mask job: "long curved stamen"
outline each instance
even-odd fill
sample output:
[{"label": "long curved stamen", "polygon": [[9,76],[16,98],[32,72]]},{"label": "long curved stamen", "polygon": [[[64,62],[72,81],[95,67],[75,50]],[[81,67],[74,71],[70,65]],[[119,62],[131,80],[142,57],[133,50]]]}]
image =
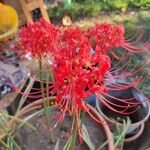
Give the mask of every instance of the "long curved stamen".
[{"label": "long curved stamen", "polygon": [[111,95],[103,92],[101,92],[104,96],[108,96],[107,97],[120,102],[131,105],[138,105],[148,101],[148,99],[146,98],[143,100],[139,102],[137,102],[131,101],[135,99],[134,95],[132,98],[122,98],[122,99]]},{"label": "long curved stamen", "polygon": [[[135,107],[136,105],[138,105],[137,103],[136,104],[129,104],[127,101],[126,102],[122,101],[122,103],[121,104],[117,104],[110,101],[109,100],[107,100],[107,98],[104,97],[104,96],[101,96],[105,102],[106,102],[109,104],[113,107],[115,106],[115,107],[118,107],[118,108],[126,108],[128,105],[123,105],[128,103],[131,109],[132,107]],[[123,103],[125,103],[123,104]]]},{"label": "long curved stamen", "polygon": [[[119,75],[113,75],[113,78],[117,78],[120,77],[118,78],[125,77],[132,77],[132,76],[137,74],[141,71],[142,71],[144,66],[146,66],[146,64],[141,65],[143,66],[138,67],[138,65],[136,65],[129,71],[126,70],[127,69],[127,67],[124,72],[124,70],[121,72],[121,69],[118,73],[118,74]],[[120,75],[119,73],[122,72],[121,73]],[[137,67],[139,68],[136,68]],[[116,72],[117,72],[117,71],[116,70]]]},{"label": "long curved stamen", "polygon": [[[138,34],[134,34],[130,39],[126,39],[124,40],[128,43],[135,44],[140,41],[143,37],[144,36],[144,32],[140,32],[138,36]],[[133,39],[136,38],[135,40]]]},{"label": "long curved stamen", "polygon": [[[120,111],[121,110],[117,110],[109,104],[107,103],[108,101],[107,102],[105,101],[106,99],[99,94],[97,92],[96,94],[98,98],[99,99],[100,99],[103,104],[112,111],[120,114],[128,115],[134,113],[139,109],[137,108],[134,110],[129,112],[125,112],[125,110],[128,110],[126,109],[130,107],[129,106],[123,107],[126,108]],[[132,106],[130,108],[133,107],[138,106],[136,105]]]},{"label": "long curved stamen", "polygon": [[[112,49],[110,52],[111,53],[113,57],[111,58],[115,57],[114,58],[120,61],[126,60],[128,57],[127,55],[126,57],[126,51],[124,50],[122,55],[120,56],[119,57],[116,53],[115,55],[115,51],[114,53]],[[113,63],[113,60],[112,61]]]},{"label": "long curved stamen", "polygon": [[101,121],[96,118],[90,111],[90,108],[87,112],[92,119],[96,122],[100,124],[104,124],[105,120],[103,120]]},{"label": "long curved stamen", "polygon": [[133,46],[133,45],[129,43],[125,43],[121,46],[130,52],[135,53],[139,53],[145,51],[143,50],[147,50],[150,45],[150,40],[149,40],[143,44],[139,46]]},{"label": "long curved stamen", "polygon": [[120,64],[121,62],[120,60],[117,65],[114,67],[111,68],[113,69],[109,71],[112,73],[115,73],[123,70],[129,67],[131,59],[131,56],[128,61],[126,63],[126,65],[125,63],[122,67],[116,68],[120,65],[122,64]]}]

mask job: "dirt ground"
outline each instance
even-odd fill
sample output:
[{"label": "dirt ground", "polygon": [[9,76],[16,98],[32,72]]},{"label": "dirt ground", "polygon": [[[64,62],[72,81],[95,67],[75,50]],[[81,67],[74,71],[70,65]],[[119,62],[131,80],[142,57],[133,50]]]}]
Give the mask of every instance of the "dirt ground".
[{"label": "dirt ground", "polygon": [[[66,142],[67,142],[68,136],[69,131],[71,123],[71,121],[68,116],[63,123],[63,125],[59,125],[53,132],[55,142],[54,143],[50,142],[50,138],[46,129],[44,126],[43,120],[44,118],[40,116],[41,117],[36,117],[31,120],[32,125],[35,127],[36,127],[37,131],[34,131],[27,127],[25,127],[21,128],[17,134],[17,141],[20,146],[21,146],[21,150],[54,150],[57,139],[59,138],[59,149],[62,150]],[[96,149],[101,146],[101,144],[105,142],[105,140],[106,140],[102,131],[100,127],[100,125],[96,124],[92,119],[86,116],[84,119],[84,123],[88,129],[91,140],[96,147]],[[85,143],[81,145],[78,140],[77,144],[76,142],[76,146],[75,150],[88,150],[88,148]],[[105,150],[105,148],[103,149]]]},{"label": "dirt ground", "polygon": [[[57,139],[59,138],[60,141],[59,146],[60,150],[63,150],[63,148],[68,138],[68,134],[70,129],[71,121],[68,116],[63,123],[63,125],[59,125],[53,132],[55,142],[54,143],[50,142],[50,137],[44,125],[43,119],[45,119],[41,116],[40,116],[32,119],[31,122],[34,127],[36,127],[37,131],[33,131],[33,130],[29,128],[24,126],[24,127],[20,129],[17,135],[17,141],[20,146],[21,146],[21,150],[54,150]],[[123,150],[150,150],[150,129],[149,131],[150,123],[150,118],[146,123],[144,131],[142,135],[135,141],[128,144],[125,144]],[[98,149],[102,143],[104,143],[106,139],[105,138],[103,133],[101,130],[100,125],[96,124],[92,119],[86,116],[84,120],[84,122],[89,132],[90,137],[92,142],[96,145],[96,149]],[[77,141],[75,150],[86,150],[90,149],[85,145],[87,144],[82,144],[82,145],[78,142]],[[106,147],[101,150],[105,150],[107,149]]]}]

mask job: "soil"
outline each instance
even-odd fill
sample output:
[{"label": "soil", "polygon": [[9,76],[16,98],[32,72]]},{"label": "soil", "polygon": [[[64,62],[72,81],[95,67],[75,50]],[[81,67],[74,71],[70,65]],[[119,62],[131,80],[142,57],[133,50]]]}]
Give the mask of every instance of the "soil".
[{"label": "soil", "polygon": [[[47,131],[44,122],[45,118],[42,114],[42,116],[38,116],[33,118],[30,122],[35,128],[36,126],[37,131],[34,131],[28,127],[25,126],[18,130],[17,137],[17,141],[21,148],[21,150],[54,150],[56,143],[59,137],[59,150],[63,150],[63,148],[68,139],[71,125],[71,122],[70,117],[67,116],[64,121],[63,124],[58,125],[58,126],[53,132],[55,142],[53,144],[50,140],[50,137]],[[86,115],[83,121],[87,128],[89,132],[90,138],[94,145],[95,145],[96,149],[102,144],[106,141],[105,137],[100,126],[101,125],[96,124],[91,118]],[[124,146],[123,150],[149,150],[150,148],[150,129],[149,131],[150,123],[150,117],[149,119],[146,123],[144,131],[140,138],[139,138],[133,142],[124,145]],[[76,146],[75,150],[87,150],[89,149],[85,143],[81,145],[78,140],[76,144]],[[107,149],[106,147],[102,150],[106,150]]]},{"label": "soil", "polygon": [[[38,131],[34,131],[28,127],[24,126],[18,130],[16,137],[16,141],[19,145],[21,149],[22,150],[54,150],[55,145],[58,138],[59,138],[60,142],[59,143],[59,150],[63,150],[63,148],[68,138],[71,121],[69,117],[67,116],[64,121],[62,125],[61,123],[53,132],[54,137],[55,141],[53,144],[50,140],[50,139],[49,135],[45,127],[44,121],[45,119],[46,118],[42,115],[35,117],[29,121],[37,130]],[[150,123],[150,117],[149,119],[145,124],[145,128],[142,135],[136,140],[133,142],[124,145],[124,146],[123,150],[150,150],[150,129],[149,131]],[[100,125],[96,124],[93,120],[86,115],[84,119],[84,123],[88,129],[91,141],[96,145],[96,150],[101,144],[105,142],[105,138]],[[77,141],[75,150],[87,150],[89,149],[86,144],[83,143],[82,145]],[[106,146],[105,148],[101,150],[107,150]],[[0,150],[4,150],[4,149],[0,147]]]},{"label": "soil", "polygon": [[[35,128],[36,126],[37,131],[34,131],[28,127],[22,127],[17,133],[16,139],[21,148],[21,150],[54,150],[56,143],[59,137],[59,150],[63,150],[63,148],[68,139],[71,125],[71,121],[70,117],[66,117],[63,123],[63,124],[58,125],[58,127],[51,133],[53,133],[55,142],[53,144],[50,140],[50,134],[48,134],[47,130],[44,123],[45,118],[43,114],[42,116],[38,116],[33,118],[30,122]],[[100,125],[96,124],[89,116],[85,115],[83,122],[87,128],[91,140],[97,149],[100,145],[106,141],[106,140]],[[89,149],[85,143],[81,144],[80,143],[78,139],[77,141],[75,150],[87,150]],[[106,149],[108,148],[104,148],[104,150]]]}]

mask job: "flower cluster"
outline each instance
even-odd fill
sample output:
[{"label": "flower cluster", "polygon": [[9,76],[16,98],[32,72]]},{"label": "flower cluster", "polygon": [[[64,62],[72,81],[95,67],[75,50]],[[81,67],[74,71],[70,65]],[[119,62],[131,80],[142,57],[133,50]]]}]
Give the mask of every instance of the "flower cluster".
[{"label": "flower cluster", "polygon": [[42,53],[42,55],[46,55],[56,48],[56,39],[58,35],[59,31],[56,27],[42,19],[40,21],[33,24],[28,24],[27,27],[22,28],[19,34],[19,40],[20,48],[23,50],[24,54],[31,53],[31,55],[39,59]]},{"label": "flower cluster", "polygon": [[132,38],[128,40],[126,40],[125,35],[125,30],[123,25],[117,25],[110,23],[101,23],[103,24],[98,24],[94,27],[89,29],[87,33],[86,33],[88,38],[90,39],[91,45],[92,45],[94,49],[98,49],[100,51],[105,53],[109,51],[109,53],[112,49],[123,48],[127,50],[127,51],[136,53],[141,52],[149,48],[150,44],[150,40],[149,40],[144,43],[139,45],[137,44],[141,39],[143,37],[143,33],[142,35],[141,33],[137,39]]},{"label": "flower cluster", "polygon": [[80,109],[90,114],[92,118],[96,120],[96,119],[90,112],[86,105],[88,96],[94,93],[99,92],[107,92],[107,88],[104,84],[104,78],[110,67],[110,57],[97,51],[91,48],[89,39],[84,35],[86,34],[78,29],[70,28],[61,32],[59,40],[60,45],[59,45],[57,50],[52,52],[51,54],[54,60],[51,66],[54,77],[54,81],[53,86],[52,93],[56,93],[56,104],[57,108],[62,109],[62,113],[59,117],[57,123],[62,121],[67,111],[70,111],[70,106],[73,111],[72,113],[75,115],[77,121],[78,131],[79,136],[81,136],[81,133],[78,112]]},{"label": "flower cluster", "polygon": [[[52,57],[52,63],[49,64],[49,67],[53,74],[55,80],[51,83],[52,85],[52,89],[50,92],[51,95],[56,94],[56,107],[62,110],[58,118],[58,123],[64,119],[66,112],[72,110],[72,113],[76,119],[77,125],[80,130],[80,126],[78,112],[79,110],[83,110],[89,114],[95,121],[100,122],[90,113],[89,108],[86,103],[88,96],[95,93],[101,100],[104,105],[115,111],[115,109],[112,109],[112,104],[113,106],[122,107],[119,105],[114,104],[103,97],[105,93],[107,94],[108,87],[106,85],[106,77],[109,72],[110,68],[113,70],[111,67],[111,59],[107,52],[120,47],[125,48],[129,51],[138,52],[144,49],[149,43],[149,41],[144,44],[140,46],[134,46],[135,42],[130,43],[125,40],[124,31],[124,27],[121,25],[116,25],[108,23],[99,24],[92,28],[86,31],[82,31],[81,29],[77,28],[69,28],[64,30],[60,30],[48,23],[41,19],[38,23],[30,24],[26,27],[22,29],[19,35],[20,39],[20,45],[25,54],[26,53],[30,52],[34,58],[44,57],[50,53]],[[109,81],[110,85],[116,89],[117,87],[122,88],[127,88],[118,85]],[[136,105],[125,100],[125,104]],[[125,106],[121,106],[124,108],[123,112],[127,110]],[[79,135],[82,135],[79,129],[78,131]],[[131,71],[133,72],[136,67]],[[115,100],[123,101],[119,99]],[[129,67],[126,64],[127,68],[125,70]]]},{"label": "flower cluster", "polygon": [[121,46],[123,44],[124,40],[124,27],[121,25],[116,25],[108,23],[102,23],[104,24],[99,24],[92,28],[90,28],[87,34],[88,38],[94,43],[94,47],[97,49],[102,50],[100,51],[106,52],[106,51],[111,49],[112,48],[117,48]]},{"label": "flower cluster", "polygon": [[110,58],[106,55],[98,53],[95,51],[92,55],[91,52],[92,50],[89,43],[88,39],[85,37],[80,42],[80,46],[76,48],[74,52],[73,50],[68,47],[73,47],[69,44],[71,40],[74,41],[74,38],[70,39],[69,42],[65,42],[64,47],[59,49],[56,54],[56,51],[53,55],[55,61],[52,67],[53,68],[54,80],[55,80],[54,84],[56,88],[53,89],[57,91],[57,96],[58,96],[56,100],[59,105],[65,96],[70,101],[75,100],[74,105],[78,105],[78,107],[82,109],[82,103],[83,99],[86,99],[89,95],[93,93],[102,91],[105,92],[107,91],[103,81],[104,81],[104,77],[110,67]]}]

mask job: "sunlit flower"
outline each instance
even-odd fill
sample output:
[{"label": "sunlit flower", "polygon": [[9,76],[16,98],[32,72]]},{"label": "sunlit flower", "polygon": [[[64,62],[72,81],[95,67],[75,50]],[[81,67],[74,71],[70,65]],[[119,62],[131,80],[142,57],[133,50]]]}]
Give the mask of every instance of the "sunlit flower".
[{"label": "sunlit flower", "polygon": [[128,51],[131,52],[138,53],[136,52],[141,52],[144,50],[148,49],[150,45],[150,40],[149,40],[142,44],[137,44],[141,39],[143,34],[141,34],[136,38],[132,38],[127,40],[125,37],[125,30],[123,25],[117,25],[110,23],[101,23],[103,24],[98,24],[92,28],[89,29],[86,34],[90,41],[93,48],[98,50],[101,52],[105,52],[105,54],[108,50],[110,53],[112,49],[123,48]]},{"label": "sunlit flower", "polygon": [[[107,92],[107,88],[104,84],[104,79],[110,67],[110,60],[109,56],[95,52],[91,55],[91,49],[89,40],[83,35],[81,35],[81,31],[77,30],[71,30],[71,32],[65,35],[67,35],[67,36],[65,40],[63,40],[63,47],[58,49],[53,53],[52,54],[54,58],[54,62],[52,66],[52,69],[54,77],[53,89],[50,93],[56,93],[56,105],[58,108],[63,110],[59,120],[59,121],[64,119],[65,113],[69,110],[70,106],[74,111],[77,120],[78,120],[78,116],[77,115],[79,110],[83,110],[88,113],[90,113],[87,106],[86,105],[88,96],[94,93],[99,92]],[[65,29],[64,33],[68,32]],[[79,123],[77,127],[80,127]],[[78,35],[80,35],[78,40]],[[79,134],[81,134],[80,131]],[[79,38],[82,37],[81,39]],[[94,116],[93,117],[95,120]]]},{"label": "sunlit flower", "polygon": [[92,42],[94,43],[95,48],[96,48],[104,52],[111,49],[112,48],[117,48],[121,46],[124,41],[124,27],[121,25],[116,25],[108,23],[104,23],[102,24],[98,24],[94,27],[90,29],[87,31],[87,35],[91,41]]},{"label": "sunlit flower", "polygon": [[27,26],[27,27],[22,28],[19,34],[19,42],[21,48],[25,54],[29,53],[35,57],[38,58],[42,55],[46,55],[52,51],[52,50],[56,49],[56,39],[59,32],[59,31],[56,27],[51,24],[50,24],[42,19],[40,21],[32,24],[30,22]]}]

